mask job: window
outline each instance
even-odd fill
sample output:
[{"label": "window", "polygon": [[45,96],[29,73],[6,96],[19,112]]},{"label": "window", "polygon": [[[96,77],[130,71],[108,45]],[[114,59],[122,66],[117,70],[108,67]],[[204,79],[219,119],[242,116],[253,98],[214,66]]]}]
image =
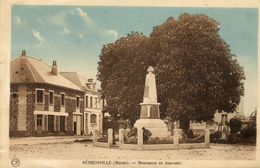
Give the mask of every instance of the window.
[{"label": "window", "polygon": [[92,109],[93,105],[93,99],[94,98],[90,97],[90,106]]},{"label": "window", "polygon": [[49,104],[53,104],[54,100],[54,92],[53,91],[49,91]]},{"label": "window", "polygon": [[91,114],[90,119],[91,124],[92,123],[96,123],[96,115],[95,114]]},{"label": "window", "polygon": [[221,123],[222,125],[226,125],[227,121],[227,114],[222,114],[221,117]]},{"label": "window", "polygon": [[80,106],[80,97],[76,97],[76,107],[79,108]]},{"label": "window", "polygon": [[41,128],[42,124],[42,115],[37,115],[37,126],[40,126]]},{"label": "window", "polygon": [[65,104],[65,94],[63,93],[61,93],[61,105],[64,106]]},{"label": "window", "polygon": [[98,100],[99,99],[95,98],[95,108],[97,108]]},{"label": "window", "polygon": [[36,90],[36,95],[37,97],[36,96],[37,103],[43,103],[43,90]]},{"label": "window", "polygon": [[85,107],[88,107],[88,96],[86,96],[85,105]]}]

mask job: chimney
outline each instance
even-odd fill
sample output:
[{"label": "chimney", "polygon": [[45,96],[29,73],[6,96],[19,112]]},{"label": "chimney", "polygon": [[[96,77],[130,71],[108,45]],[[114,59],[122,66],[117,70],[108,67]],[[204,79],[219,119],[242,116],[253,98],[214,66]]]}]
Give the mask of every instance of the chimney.
[{"label": "chimney", "polygon": [[96,84],[91,77],[89,80],[88,78],[86,85],[90,87],[91,89],[95,90],[95,86]]},{"label": "chimney", "polygon": [[58,75],[58,71],[56,61],[53,61],[53,63],[51,69],[51,73],[55,74],[53,75]]},{"label": "chimney", "polygon": [[27,63],[26,50],[22,50],[20,61],[20,80],[22,81],[26,81],[28,77],[27,68]]},{"label": "chimney", "polygon": [[21,56],[26,56],[26,50],[22,50]]}]

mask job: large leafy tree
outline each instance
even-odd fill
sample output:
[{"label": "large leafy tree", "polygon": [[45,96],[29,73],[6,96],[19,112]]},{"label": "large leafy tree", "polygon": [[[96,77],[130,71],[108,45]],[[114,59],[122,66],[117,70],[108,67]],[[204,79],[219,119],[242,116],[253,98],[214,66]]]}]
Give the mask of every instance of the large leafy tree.
[{"label": "large leafy tree", "polygon": [[144,87],[144,80],[146,72],[146,68],[151,61],[148,54],[147,55],[148,38],[141,34],[136,32],[132,32],[125,37],[118,39],[115,43],[104,46],[101,52],[100,59],[98,66],[98,73],[97,78],[101,81],[102,95],[106,98],[107,105],[105,110],[109,112],[113,119],[117,119],[121,118],[130,120],[132,124],[139,116],[140,106],[140,102],[142,102],[142,98]]},{"label": "large leafy tree", "polygon": [[160,106],[161,116],[169,116],[174,120],[179,119],[181,122],[181,127],[185,129],[187,128],[189,120],[206,120],[212,118],[216,110],[223,110],[229,112],[233,112],[240,101],[240,97],[244,92],[243,84],[244,74],[242,67],[238,63],[234,55],[231,54],[229,47],[219,35],[219,24],[214,20],[204,15],[195,15],[183,14],[176,20],[170,17],[164,24],[154,27],[149,39],[141,34],[134,32],[116,41],[115,43],[104,46],[101,52],[97,78],[101,81],[102,94],[107,99],[107,109],[115,119],[119,117],[132,120],[132,125],[139,116],[140,106],[139,104],[142,100],[145,76],[147,67],[151,65],[155,67],[157,82],[159,101],[162,105]]},{"label": "large leafy tree", "polygon": [[154,45],[154,53],[159,59],[157,66],[157,75],[159,96],[163,102],[166,109],[167,115],[174,119],[180,119],[182,128],[187,129],[189,120],[207,120],[212,118],[216,110],[223,110],[227,112],[233,112],[240,101],[240,97],[244,94],[243,80],[245,79],[243,69],[238,63],[234,55],[231,54],[229,47],[219,35],[219,23],[205,15],[196,15],[182,14],[177,20],[170,18],[163,24],[155,28],[151,34],[151,40]]}]

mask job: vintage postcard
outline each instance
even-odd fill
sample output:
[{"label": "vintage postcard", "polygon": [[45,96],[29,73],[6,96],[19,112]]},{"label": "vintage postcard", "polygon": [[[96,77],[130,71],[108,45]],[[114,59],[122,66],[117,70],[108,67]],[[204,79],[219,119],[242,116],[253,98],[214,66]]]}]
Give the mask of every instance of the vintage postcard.
[{"label": "vintage postcard", "polygon": [[1,32],[0,87],[1,94],[0,109],[0,167],[163,167],[179,168],[194,167],[259,167],[259,137],[258,94],[259,14],[257,1],[225,1],[221,2],[205,1],[196,1],[192,3],[186,3],[179,1],[169,1],[117,2],[49,1],[18,1],[1,2]]}]

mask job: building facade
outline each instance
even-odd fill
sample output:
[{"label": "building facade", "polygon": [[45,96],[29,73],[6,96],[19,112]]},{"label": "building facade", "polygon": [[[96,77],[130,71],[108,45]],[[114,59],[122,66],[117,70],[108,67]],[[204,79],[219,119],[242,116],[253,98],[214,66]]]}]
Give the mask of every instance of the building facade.
[{"label": "building facade", "polygon": [[[11,83],[10,98],[10,122],[9,126],[10,130],[10,136],[40,136],[63,135],[83,135],[85,132],[85,119],[84,119],[86,91],[74,83],[69,80],[60,73],[58,71],[58,67],[55,60],[53,62],[53,66],[49,66],[40,60],[27,56],[24,50],[21,55],[21,56],[11,61],[10,73],[11,75],[10,79]],[[93,91],[93,95],[97,95],[97,92]],[[101,126],[94,129],[102,128]]]},{"label": "building facade", "polygon": [[98,92],[96,88],[96,83],[91,79],[86,80],[86,79],[76,72],[61,72],[62,75],[75,84],[79,87],[85,92],[84,97],[84,109],[83,116],[84,118],[83,123],[83,127],[84,135],[92,135],[96,129],[101,131],[102,132],[103,119],[102,110],[102,101]]},{"label": "building facade", "polygon": [[245,119],[244,110],[244,99],[242,96],[239,104],[236,109],[233,113],[228,113],[224,111],[216,111],[214,115],[214,122],[215,122],[220,125],[227,125],[225,124],[229,123],[230,119],[234,118],[236,117],[241,119]]}]

